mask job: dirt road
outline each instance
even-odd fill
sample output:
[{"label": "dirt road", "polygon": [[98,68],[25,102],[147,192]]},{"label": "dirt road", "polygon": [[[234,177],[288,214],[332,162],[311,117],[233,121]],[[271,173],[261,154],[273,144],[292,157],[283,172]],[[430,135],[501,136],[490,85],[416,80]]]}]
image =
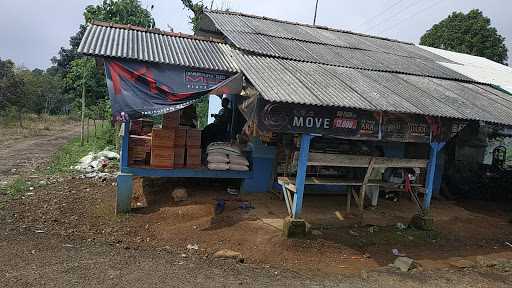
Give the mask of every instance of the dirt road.
[{"label": "dirt road", "polygon": [[[379,242],[370,246],[371,260],[337,260],[352,251],[360,253],[359,248],[350,246],[348,237],[338,239],[338,235],[350,235],[347,229],[325,229],[323,239],[287,240],[259,220],[258,214],[269,209],[273,202],[261,198],[252,213],[241,212],[238,207],[225,213],[220,222],[206,214],[216,194],[198,193],[184,204],[169,203],[127,215],[114,216],[115,188],[113,179],[104,181],[68,176],[58,176],[31,191],[15,198],[0,192],[0,287],[290,287],[512,287],[512,266],[486,266],[455,269],[445,266],[434,269],[417,269],[407,272],[400,272],[387,266],[391,259],[381,258],[377,251],[390,251],[390,245],[400,244],[395,235],[388,244]],[[16,140],[0,149],[0,177],[12,177],[11,169],[17,169],[16,173],[24,173],[43,163],[61,145],[78,133],[78,127],[71,125],[59,133]],[[468,231],[468,227],[493,227],[501,223],[496,229],[485,229],[487,236],[475,244],[485,243],[486,251],[475,249],[472,243],[455,238],[441,241],[451,251],[460,246],[460,257],[477,250],[487,255],[490,251],[508,253],[509,247],[503,245],[503,241],[510,239],[504,216],[488,217],[460,212],[458,217],[456,231]],[[444,257],[432,245],[409,247],[414,259]],[[219,248],[237,249],[246,257],[244,263],[229,259],[216,259],[212,254]],[[354,266],[350,261],[376,263],[362,267],[357,273],[344,272]],[[363,239],[365,227],[358,227],[359,238]],[[189,243],[198,245],[198,249],[186,248]],[[266,217],[273,217],[271,209],[264,213]],[[206,190],[212,190],[211,185],[204,185]],[[407,247],[400,246],[400,251],[407,251]],[[362,244],[358,239],[353,245]],[[449,216],[447,221],[454,222]]]},{"label": "dirt road", "polygon": [[[0,147],[0,182],[5,181],[10,177],[14,175],[19,175],[27,172],[35,168],[42,163],[48,160],[51,155],[61,146],[74,137],[78,136],[80,131],[79,123],[75,122],[70,122],[69,124],[57,127],[52,127],[52,129],[47,131],[46,135],[37,136],[18,139],[14,141],[5,141]],[[1,131],[2,137],[9,137]]]}]

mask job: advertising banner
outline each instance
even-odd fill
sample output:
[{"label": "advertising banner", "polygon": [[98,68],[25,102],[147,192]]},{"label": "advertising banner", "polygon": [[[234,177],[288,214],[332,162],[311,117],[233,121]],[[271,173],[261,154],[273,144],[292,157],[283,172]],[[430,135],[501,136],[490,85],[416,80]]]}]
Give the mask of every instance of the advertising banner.
[{"label": "advertising banner", "polygon": [[138,61],[105,59],[105,70],[109,95],[112,105],[112,111],[115,120],[122,121],[139,118],[145,116],[162,114],[181,109],[195,102],[203,96],[213,94],[239,94],[242,87],[242,77],[241,73],[235,75],[198,69],[189,68],[173,65],[153,63],[144,63]]},{"label": "advertising banner", "polygon": [[308,133],[360,139],[379,139],[380,112],[374,112],[345,108],[329,107],[277,102],[270,102],[263,99],[259,99],[257,120],[258,128],[264,131],[295,133]]}]

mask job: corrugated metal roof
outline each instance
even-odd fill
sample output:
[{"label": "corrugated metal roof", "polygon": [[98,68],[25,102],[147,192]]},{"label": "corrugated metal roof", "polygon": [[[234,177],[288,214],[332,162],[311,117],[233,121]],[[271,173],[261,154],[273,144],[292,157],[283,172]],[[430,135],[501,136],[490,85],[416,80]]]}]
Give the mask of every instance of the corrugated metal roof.
[{"label": "corrugated metal roof", "polygon": [[238,51],[235,58],[243,72],[264,98],[270,101],[299,103],[303,104],[357,108],[367,110],[409,113],[454,118],[470,120],[480,120],[512,125],[512,97],[489,86],[419,76],[363,70],[358,70],[315,63],[311,63],[253,55]]},{"label": "corrugated metal roof", "polygon": [[252,16],[248,16],[237,13],[207,11],[206,14],[212,21],[204,21],[205,29],[214,29],[221,32],[238,48],[263,55],[322,64],[379,71],[385,71],[452,79],[466,80],[470,79],[435,62],[442,60],[448,62],[450,61],[413,45],[367,36],[298,24]]},{"label": "corrugated metal roof", "polygon": [[425,50],[439,55],[454,62],[446,63],[442,60],[438,60],[440,63],[448,68],[466,76],[476,81],[498,85],[512,94],[512,67],[506,66],[495,62],[485,58],[466,54],[449,51],[420,45],[420,47]]},{"label": "corrugated metal roof", "polygon": [[229,45],[212,41],[200,40],[189,37],[182,37],[163,34],[126,28],[110,27],[95,24],[88,26],[77,52],[89,55],[125,58],[145,61],[178,65],[200,68],[216,70],[236,72],[238,68],[232,59],[231,50]]}]

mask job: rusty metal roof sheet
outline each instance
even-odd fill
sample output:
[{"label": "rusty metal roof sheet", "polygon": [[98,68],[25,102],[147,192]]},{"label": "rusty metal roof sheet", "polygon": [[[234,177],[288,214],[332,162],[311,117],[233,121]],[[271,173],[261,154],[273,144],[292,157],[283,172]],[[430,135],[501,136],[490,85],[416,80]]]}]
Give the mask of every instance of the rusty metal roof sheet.
[{"label": "rusty metal roof sheet", "polygon": [[88,55],[125,58],[145,61],[178,65],[200,68],[216,70],[236,72],[238,68],[232,59],[231,54],[232,49],[226,44],[215,41],[201,39],[191,36],[183,36],[177,33],[157,33],[149,30],[135,29],[132,27],[117,25],[110,26],[104,25],[93,24],[88,26],[78,50],[78,52]]}]

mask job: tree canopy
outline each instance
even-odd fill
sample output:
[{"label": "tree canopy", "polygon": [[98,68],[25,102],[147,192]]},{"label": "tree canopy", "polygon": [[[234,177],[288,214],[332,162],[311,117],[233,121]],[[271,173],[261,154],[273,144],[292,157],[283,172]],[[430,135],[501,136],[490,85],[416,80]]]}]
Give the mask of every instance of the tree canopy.
[{"label": "tree canopy", "polygon": [[[150,11],[142,7],[138,0],[105,0],[99,5],[91,5],[87,6],[84,12],[84,17],[85,23],[89,23],[95,20],[99,21],[116,23],[117,24],[128,24],[140,26],[147,28],[152,28],[156,25]],[[69,42],[70,48],[61,47],[58,53],[58,56],[52,58],[52,63],[56,65],[61,71],[67,72],[70,67],[70,63],[74,60],[80,57],[77,51],[81,41],[85,33],[86,28],[86,24],[81,24],[76,34],[71,37]]]},{"label": "tree canopy", "polygon": [[499,63],[506,64],[508,58],[507,54],[508,50],[505,44],[505,38],[499,34],[495,28],[491,26],[491,20],[487,17],[478,9],[474,9],[465,14],[461,12],[454,12],[442,21],[436,24],[423,35],[420,40],[421,45],[484,57]]},{"label": "tree canopy", "polygon": [[194,4],[192,0],[182,0],[183,5],[193,13],[193,16],[190,17],[190,24],[192,24],[192,30],[196,33],[199,28],[199,24],[200,18],[203,14],[204,12],[205,6],[202,1],[198,1]]}]

